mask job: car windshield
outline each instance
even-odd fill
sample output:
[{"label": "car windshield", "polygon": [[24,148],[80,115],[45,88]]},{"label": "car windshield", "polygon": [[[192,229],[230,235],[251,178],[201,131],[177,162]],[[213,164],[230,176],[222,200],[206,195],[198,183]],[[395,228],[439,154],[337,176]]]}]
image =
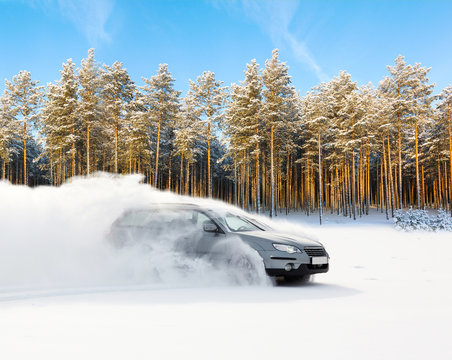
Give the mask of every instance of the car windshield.
[{"label": "car windshield", "polygon": [[245,218],[231,213],[227,213],[219,218],[224,225],[226,225],[229,230],[233,232],[252,231],[262,230],[261,228],[253,224],[252,222]]}]

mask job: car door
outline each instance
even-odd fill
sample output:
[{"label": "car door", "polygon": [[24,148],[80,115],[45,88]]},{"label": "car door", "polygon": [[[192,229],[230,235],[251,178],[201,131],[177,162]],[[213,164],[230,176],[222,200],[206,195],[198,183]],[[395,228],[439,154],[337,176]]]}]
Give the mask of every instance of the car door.
[{"label": "car door", "polygon": [[[195,223],[201,234],[200,239],[197,246],[197,251],[198,255],[203,256],[216,257],[221,256],[221,252],[219,244],[226,239],[226,235],[217,222],[210,217],[205,213],[201,211],[196,211],[194,215],[195,219]],[[217,227],[218,231],[214,232],[210,232],[204,231],[204,224],[213,224]]]}]

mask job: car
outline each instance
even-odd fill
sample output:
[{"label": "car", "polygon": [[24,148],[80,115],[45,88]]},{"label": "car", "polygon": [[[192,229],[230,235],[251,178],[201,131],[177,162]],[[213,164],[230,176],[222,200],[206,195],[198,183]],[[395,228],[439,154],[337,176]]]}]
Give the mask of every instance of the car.
[{"label": "car", "polygon": [[238,240],[247,245],[247,249],[254,249],[268,276],[275,277],[283,277],[287,279],[304,279],[313,274],[326,273],[329,269],[329,255],[321,243],[301,236],[279,233],[261,221],[240,210],[230,207],[214,207],[183,203],[173,203],[171,204],[155,204],[148,207],[131,209],[127,210],[112,224],[109,235],[109,241],[117,247],[122,247],[145,242],[152,248],[158,242],[171,242],[176,250],[191,256],[208,258],[217,261],[224,261],[231,266],[237,266],[249,272],[256,270],[250,251],[246,251],[244,247],[235,247],[231,249],[230,243],[233,239]]}]

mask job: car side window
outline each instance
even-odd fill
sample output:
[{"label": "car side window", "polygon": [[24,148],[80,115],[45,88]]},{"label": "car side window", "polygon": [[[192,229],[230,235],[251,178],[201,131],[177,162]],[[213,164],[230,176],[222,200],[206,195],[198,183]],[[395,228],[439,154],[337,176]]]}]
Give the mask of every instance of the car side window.
[{"label": "car side window", "polygon": [[203,229],[203,226],[206,221],[212,222],[212,221],[209,217],[204,214],[200,212],[197,212],[197,220],[196,224],[199,229]]}]

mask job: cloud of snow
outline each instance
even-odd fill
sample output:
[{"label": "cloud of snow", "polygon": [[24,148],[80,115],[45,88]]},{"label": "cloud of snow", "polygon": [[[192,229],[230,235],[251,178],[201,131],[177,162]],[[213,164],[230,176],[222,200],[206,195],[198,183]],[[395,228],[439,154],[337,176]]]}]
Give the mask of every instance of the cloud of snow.
[{"label": "cloud of snow", "polygon": [[[144,207],[153,204],[187,201],[194,203],[197,199],[181,197],[167,192],[157,191],[148,185],[140,183],[142,176],[126,176],[114,177],[105,173],[87,178],[77,178],[59,187],[41,186],[33,189],[0,181],[0,196],[2,203],[0,210],[0,296],[5,293],[65,289],[99,289],[138,286],[179,287],[245,285],[264,285],[268,283],[260,258],[256,252],[236,238],[222,245],[232,253],[244,252],[252,258],[258,270],[254,278],[246,278],[241,270],[200,257],[189,257],[178,251],[182,236],[186,235],[183,229],[173,228],[162,232],[155,236],[123,248],[116,248],[106,240],[112,224],[126,209]],[[207,200],[198,200],[203,204]]]}]

